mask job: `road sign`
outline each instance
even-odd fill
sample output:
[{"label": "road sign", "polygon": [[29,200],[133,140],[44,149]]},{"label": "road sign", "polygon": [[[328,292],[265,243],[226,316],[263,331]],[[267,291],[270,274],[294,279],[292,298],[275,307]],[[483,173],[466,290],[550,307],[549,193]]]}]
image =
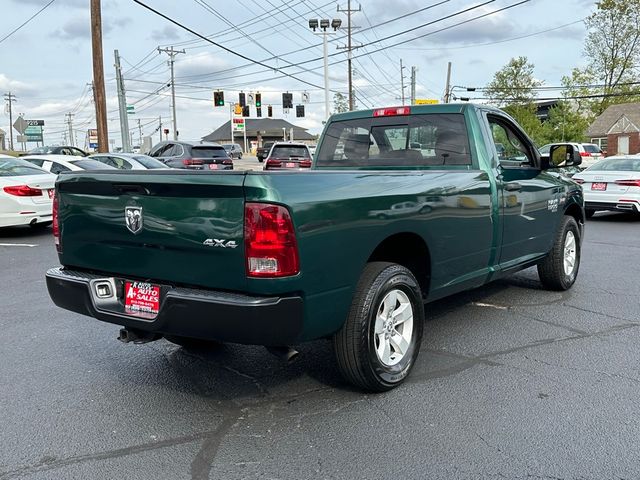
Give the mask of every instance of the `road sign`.
[{"label": "road sign", "polygon": [[438,104],[440,102],[436,99],[416,99],[415,102],[416,106],[417,105]]},{"label": "road sign", "polygon": [[17,135],[16,139],[18,143],[25,143],[27,140],[27,136],[25,135]]},{"label": "road sign", "polygon": [[135,114],[135,106],[133,105],[128,105],[126,106],[127,114],[131,115]]},{"label": "road sign", "polygon": [[243,118],[233,118],[233,132],[244,132],[245,130],[245,119]]},{"label": "road sign", "polygon": [[[25,130],[24,134],[27,138],[26,142],[43,142],[43,135],[42,126],[36,124],[34,125],[30,124]],[[27,122],[31,122],[28,119]]]},{"label": "road sign", "polygon": [[13,125],[13,128],[17,131],[22,135],[24,134],[26,129],[28,126],[28,124],[22,116],[19,116],[16,120]]},{"label": "road sign", "polygon": [[26,120],[28,126],[44,126],[45,124],[44,120]]}]

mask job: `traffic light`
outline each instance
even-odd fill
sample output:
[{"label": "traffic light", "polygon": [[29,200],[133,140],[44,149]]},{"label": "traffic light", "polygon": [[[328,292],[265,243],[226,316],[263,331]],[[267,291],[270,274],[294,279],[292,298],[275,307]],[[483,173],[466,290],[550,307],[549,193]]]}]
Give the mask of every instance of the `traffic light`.
[{"label": "traffic light", "polygon": [[215,91],[214,94],[214,106],[224,106],[224,92],[220,91]]},{"label": "traffic light", "polygon": [[243,107],[239,104],[235,104],[234,107],[234,114],[238,116],[242,115],[242,109]]},{"label": "traffic light", "polygon": [[273,107],[270,105],[269,104],[267,114],[269,118],[273,117]]},{"label": "traffic light", "polygon": [[288,109],[293,108],[293,94],[289,93],[283,93],[282,96],[282,104],[284,109]]},{"label": "traffic light", "polygon": [[241,107],[245,107],[246,103],[245,97],[245,93],[244,92],[240,92],[239,95],[239,102],[238,102]]},{"label": "traffic light", "polygon": [[304,105],[296,105],[296,117],[304,117],[305,115],[305,109]]},{"label": "traffic light", "polygon": [[256,107],[256,116],[258,117],[262,117],[262,111],[261,107]]},{"label": "traffic light", "polygon": [[261,93],[256,93],[255,96],[255,106],[258,108],[262,107],[261,106]]},{"label": "traffic light", "polygon": [[242,107],[242,116],[245,117],[249,117],[250,115],[250,107],[247,105],[246,105]]}]

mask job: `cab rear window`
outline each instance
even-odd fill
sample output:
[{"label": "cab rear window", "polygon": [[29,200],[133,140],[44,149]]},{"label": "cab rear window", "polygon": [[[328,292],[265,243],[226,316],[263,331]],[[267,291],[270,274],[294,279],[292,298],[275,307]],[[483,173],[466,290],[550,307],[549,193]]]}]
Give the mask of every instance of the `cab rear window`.
[{"label": "cab rear window", "polygon": [[458,165],[471,165],[471,157],[465,121],[463,114],[428,114],[424,115],[377,117],[332,122],[325,131],[321,147],[316,158],[316,167],[355,167],[372,166],[395,167],[416,167]]},{"label": "cab rear window", "polygon": [[311,158],[309,152],[307,148],[303,146],[274,146],[269,157],[274,158]]},{"label": "cab rear window", "polygon": [[228,155],[225,149],[221,146],[217,147],[208,146],[206,147],[193,147],[192,152],[192,156],[195,158],[214,158],[227,157]]}]

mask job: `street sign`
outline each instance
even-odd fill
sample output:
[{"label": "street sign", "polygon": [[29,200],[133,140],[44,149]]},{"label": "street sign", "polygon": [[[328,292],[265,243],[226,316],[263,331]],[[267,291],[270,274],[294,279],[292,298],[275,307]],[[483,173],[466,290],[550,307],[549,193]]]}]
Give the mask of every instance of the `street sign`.
[{"label": "street sign", "polygon": [[135,115],[135,106],[133,105],[128,105],[126,106],[127,114],[133,115],[134,113]]},{"label": "street sign", "polygon": [[26,142],[43,142],[43,135],[42,126],[38,125],[33,125],[29,124],[29,125],[25,130],[24,134],[27,138]]},{"label": "street sign", "polygon": [[243,118],[233,118],[233,132],[244,132],[245,130],[245,119]]},{"label": "street sign", "polygon": [[16,120],[13,125],[13,128],[17,131],[22,135],[24,134],[28,124],[22,116],[19,116]]},{"label": "street sign", "polygon": [[436,99],[416,99],[415,102],[416,106],[417,105],[438,104],[440,102]]},{"label": "street sign", "polygon": [[25,135],[17,135],[17,137],[16,138],[18,143],[25,143],[27,140],[27,136]]}]

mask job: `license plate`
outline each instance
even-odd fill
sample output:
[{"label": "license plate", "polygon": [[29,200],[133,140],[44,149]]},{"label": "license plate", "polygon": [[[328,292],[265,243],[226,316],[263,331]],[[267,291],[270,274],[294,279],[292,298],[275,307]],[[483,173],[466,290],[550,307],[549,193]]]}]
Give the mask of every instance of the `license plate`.
[{"label": "license plate", "polygon": [[125,282],[125,311],[130,314],[135,315],[156,314],[159,312],[160,300],[160,286],[142,282]]},{"label": "license plate", "polygon": [[216,170],[218,169],[218,165],[213,163],[211,164],[209,164],[209,169],[212,170]]},{"label": "license plate", "polygon": [[604,191],[605,191],[607,187],[607,183],[592,183],[591,188],[591,190]]},{"label": "license plate", "polygon": [[52,189],[48,189],[50,190],[47,190],[49,198],[52,199],[54,196],[54,192],[56,191]]},{"label": "license plate", "polygon": [[293,162],[286,162],[285,165],[285,167],[289,168],[293,168],[295,167],[295,163]]}]

